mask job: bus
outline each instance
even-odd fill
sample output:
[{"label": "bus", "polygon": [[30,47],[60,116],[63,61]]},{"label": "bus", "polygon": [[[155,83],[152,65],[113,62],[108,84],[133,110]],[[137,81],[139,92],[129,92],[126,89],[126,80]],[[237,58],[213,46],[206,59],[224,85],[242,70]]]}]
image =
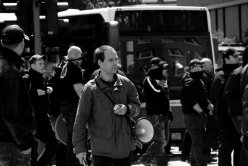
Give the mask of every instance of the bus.
[{"label": "bus", "polygon": [[[71,9],[58,13],[58,31],[57,35],[48,35],[41,31],[43,47],[51,60],[56,61],[59,55],[65,55],[69,46],[73,44],[80,46],[85,54],[86,59],[85,70],[86,81],[95,68],[92,62],[93,51],[99,46],[105,44],[113,46],[117,51],[120,65],[128,78],[136,85],[138,90],[142,88],[142,83],[146,73],[146,67],[150,59],[157,56],[169,63],[169,76],[168,81],[170,97],[170,102],[174,118],[171,124],[171,141],[180,146],[185,128],[183,117],[181,110],[180,97],[182,85],[182,77],[188,64],[191,59],[196,58],[201,59],[205,57],[209,58],[215,63],[215,51],[210,22],[210,17],[208,9],[203,7],[169,6],[161,5],[136,5],[132,6],[113,7],[87,10],[81,10]],[[145,110],[145,103],[142,103],[142,110]]]}]

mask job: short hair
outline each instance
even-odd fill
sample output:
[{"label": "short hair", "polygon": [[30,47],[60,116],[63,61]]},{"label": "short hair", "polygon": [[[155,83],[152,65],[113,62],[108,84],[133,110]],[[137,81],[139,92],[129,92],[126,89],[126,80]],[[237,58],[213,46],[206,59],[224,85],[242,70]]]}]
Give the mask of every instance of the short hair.
[{"label": "short hair", "polygon": [[76,46],[71,46],[68,50],[66,58],[69,60],[75,60],[83,58],[82,57],[82,51],[80,47]]},{"label": "short hair", "polygon": [[224,64],[226,64],[225,58],[229,59],[231,55],[232,56],[236,54],[239,55],[240,54],[236,49],[232,48],[229,48],[225,50],[222,54],[223,65]]},{"label": "short hair", "polygon": [[96,65],[98,61],[99,60],[103,62],[105,58],[104,52],[108,50],[114,50],[112,51],[116,52],[114,48],[108,45],[103,45],[99,47],[94,51],[94,57],[93,61]]}]

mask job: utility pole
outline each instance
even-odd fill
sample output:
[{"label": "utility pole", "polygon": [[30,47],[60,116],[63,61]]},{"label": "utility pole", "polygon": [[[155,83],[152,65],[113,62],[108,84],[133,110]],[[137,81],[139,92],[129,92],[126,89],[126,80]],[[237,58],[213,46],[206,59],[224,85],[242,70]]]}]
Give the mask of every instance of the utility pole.
[{"label": "utility pole", "polygon": [[38,0],[33,0],[32,6],[33,10],[33,19],[34,35],[34,45],[35,49],[34,47],[35,54],[41,54],[41,35],[40,30],[41,32],[40,27],[40,9],[39,7],[40,5]]}]

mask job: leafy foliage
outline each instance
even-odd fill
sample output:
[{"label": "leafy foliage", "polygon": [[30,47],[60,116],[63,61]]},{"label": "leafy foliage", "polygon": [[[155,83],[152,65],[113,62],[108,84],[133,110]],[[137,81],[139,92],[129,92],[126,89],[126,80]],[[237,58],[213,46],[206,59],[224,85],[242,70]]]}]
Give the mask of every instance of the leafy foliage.
[{"label": "leafy foliage", "polygon": [[102,8],[107,7],[118,6],[131,5],[135,3],[133,2],[129,2],[129,0],[71,0],[70,5],[71,3],[71,8],[83,10],[87,9]]}]

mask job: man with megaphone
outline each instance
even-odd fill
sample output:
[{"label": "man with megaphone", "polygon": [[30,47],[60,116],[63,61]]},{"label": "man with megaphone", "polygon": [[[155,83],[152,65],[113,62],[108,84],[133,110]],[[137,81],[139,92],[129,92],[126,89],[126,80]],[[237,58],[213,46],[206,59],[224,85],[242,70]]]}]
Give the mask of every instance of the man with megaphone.
[{"label": "man with megaphone", "polygon": [[164,61],[157,57],[155,57],[150,60],[147,75],[144,80],[143,85],[143,90],[145,98],[146,104],[146,109],[148,117],[153,124],[154,128],[154,135],[153,140],[154,140],[148,148],[146,152],[140,157],[139,161],[144,164],[145,164],[155,158],[158,166],[167,165],[167,156],[165,152],[164,148],[168,142],[166,140],[166,135],[167,131],[165,131],[165,124],[168,124],[169,106],[169,101],[167,93],[164,87],[165,82],[164,81],[163,68],[169,65]]},{"label": "man with megaphone", "polygon": [[86,83],[82,91],[73,130],[73,137],[74,151],[81,164],[84,164],[86,153],[86,125],[89,132],[93,165],[96,166],[131,166],[132,158],[132,153],[136,146],[135,137],[132,133],[132,129],[130,123],[130,118],[137,116],[140,110],[140,103],[135,85],[126,77],[119,74],[117,74],[118,66],[118,57],[116,51],[111,46],[103,45],[96,49],[94,55],[94,62],[99,65],[100,69],[95,78]]}]

